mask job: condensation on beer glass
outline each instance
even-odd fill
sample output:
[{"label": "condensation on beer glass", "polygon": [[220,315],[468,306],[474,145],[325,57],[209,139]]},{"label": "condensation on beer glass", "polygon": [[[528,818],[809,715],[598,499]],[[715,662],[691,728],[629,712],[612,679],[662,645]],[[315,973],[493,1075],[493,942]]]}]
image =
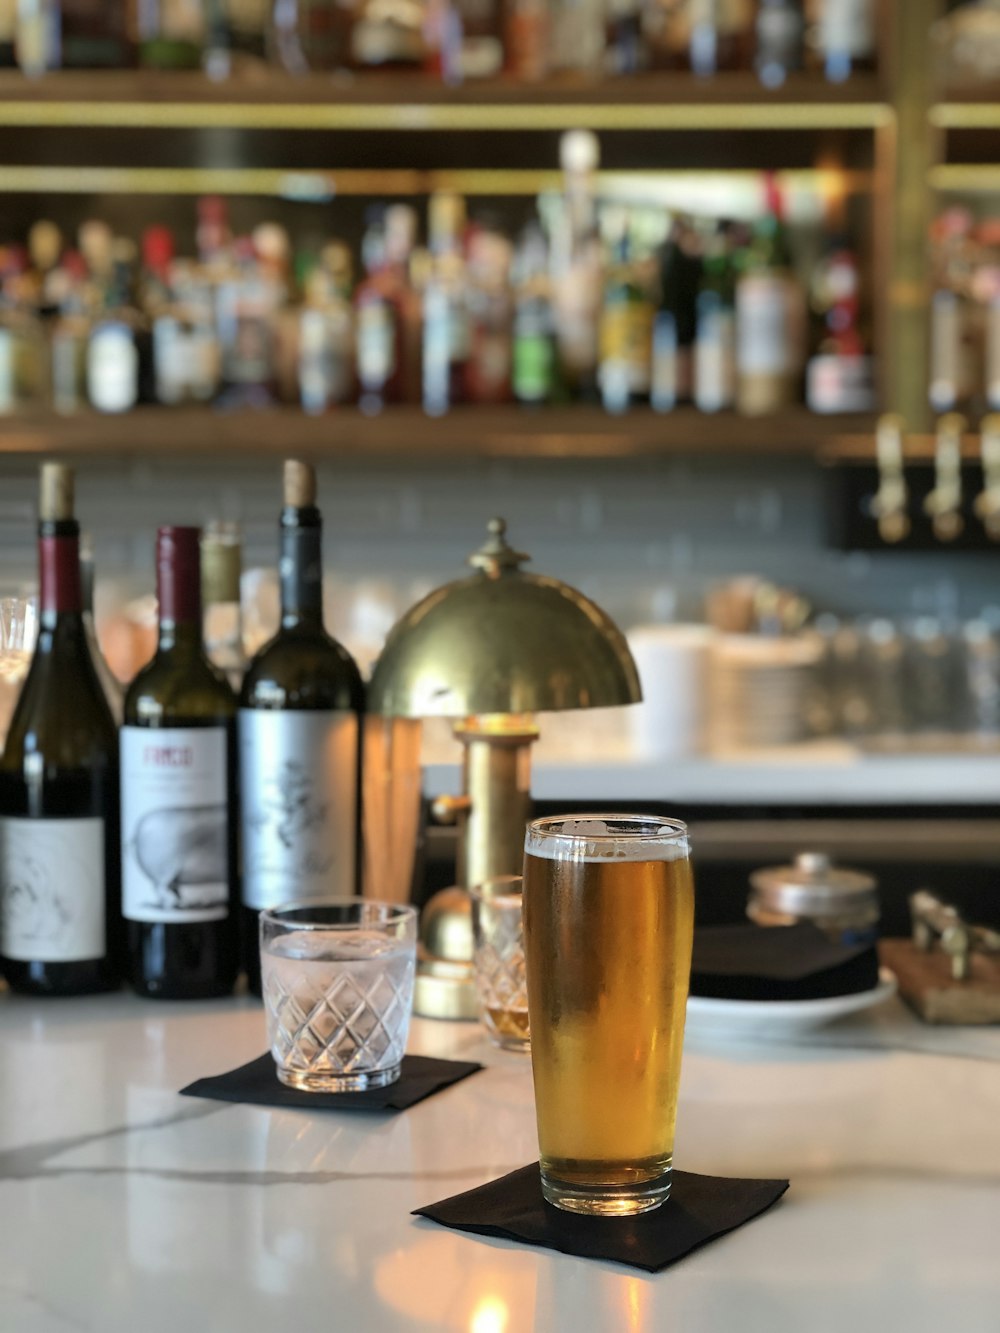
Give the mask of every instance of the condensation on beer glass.
[{"label": "condensation on beer glass", "polygon": [[669,1195],[677,1096],[693,932],[693,888],[685,825],[654,816],[608,814],[543,819],[527,826],[524,872],[524,932],[533,1069],[543,1194],[553,1204],[571,1212],[623,1217],[658,1207]]}]

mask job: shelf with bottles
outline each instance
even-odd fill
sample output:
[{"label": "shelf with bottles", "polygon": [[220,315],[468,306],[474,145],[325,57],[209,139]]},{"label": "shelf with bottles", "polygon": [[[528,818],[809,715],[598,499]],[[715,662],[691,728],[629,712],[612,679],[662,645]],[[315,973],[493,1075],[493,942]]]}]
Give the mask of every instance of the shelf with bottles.
[{"label": "shelf with bottles", "polygon": [[605,461],[690,455],[737,456],[806,456],[854,438],[871,439],[875,419],[865,414],[826,418],[801,409],[770,417],[746,418],[731,412],[707,415],[686,406],[667,416],[642,408],[613,418],[585,405],[554,407],[532,411],[509,404],[491,407],[460,407],[442,417],[430,417],[419,407],[399,405],[372,418],[349,406],[322,417],[310,417],[292,408],[226,412],[191,406],[173,409],[142,407],[117,417],[89,411],[68,418],[39,412],[0,420],[0,457],[61,456],[123,457],[174,455],[188,457],[283,457],[289,454],[379,463],[407,458],[444,463],[481,459],[589,460]]},{"label": "shelf with bottles", "polygon": [[[421,405],[434,418],[460,406],[548,409],[583,403],[612,418],[646,404],[664,419],[690,402],[706,416],[737,410],[745,417],[776,417],[804,402],[817,414],[869,413],[878,405],[860,262],[850,240],[848,199],[786,195],[778,176],[752,177],[713,199],[703,194],[694,213],[678,207],[669,195],[616,199],[600,193],[597,137],[577,131],[563,140],[561,188],[503,212],[467,208],[463,196],[442,192],[429,196],[424,240],[418,211],[399,202],[356,207],[363,274],[344,232],[331,236],[326,214],[312,213],[306,243],[295,249],[288,229],[271,219],[233,226],[236,205],[218,195],[201,198],[196,211],[178,201],[173,216],[192,239],[179,252],[173,229],[161,222],[144,230],[141,244],[83,213],[67,234],[51,221],[37,221],[0,248],[0,417],[50,410],[65,416],[93,407],[112,416],[149,403],[171,410],[187,404],[229,410],[294,405],[317,417],[357,403],[369,417],[397,404]],[[338,203],[339,228],[349,221],[346,203]]]},{"label": "shelf with bottles", "polygon": [[343,113],[382,104],[382,112],[397,111],[388,128],[400,125],[399,107],[448,106],[450,128],[462,122],[462,112],[485,102],[590,103],[606,86],[613,101],[630,105],[738,100],[753,108],[760,101],[846,104],[874,100],[872,75],[877,63],[876,0],[634,0],[618,0],[610,7],[598,0],[429,0],[406,7],[324,0],[275,5],[266,0],[191,0],[183,5],[114,5],[96,0],[23,0],[0,13],[0,65],[19,66],[5,75],[2,95],[21,105],[21,116],[54,115],[70,102],[99,123],[124,103],[149,105],[149,114],[176,116],[193,104],[251,118],[257,108],[264,124],[276,124],[275,108],[300,106],[314,111],[313,117],[291,117],[294,125],[354,124]]}]

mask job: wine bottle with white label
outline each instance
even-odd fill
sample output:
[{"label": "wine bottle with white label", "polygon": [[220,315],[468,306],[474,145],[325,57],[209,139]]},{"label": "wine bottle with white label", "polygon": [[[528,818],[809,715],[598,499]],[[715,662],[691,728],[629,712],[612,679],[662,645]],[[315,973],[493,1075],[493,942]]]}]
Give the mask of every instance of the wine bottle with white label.
[{"label": "wine bottle with white label", "polygon": [[93,663],[84,625],[79,553],[79,528],[74,515],[72,470],[59,464],[42,466],[39,534],[40,628],[34,656],[12,720],[0,762],[0,964],[11,988],[24,993],[66,995],[114,989],[120,984],[122,959],[119,856],[119,779],[117,730]]},{"label": "wine bottle with white label", "polygon": [[359,744],[365,692],[357,666],[347,650],[327,634],[323,622],[322,591],[321,517],[316,505],[316,477],[309,465],[291,460],[285,463],[280,566],[282,614],[280,630],[251,660],[240,695],[239,728],[243,870],[243,959],[251,989],[259,992],[260,981],[257,924],[259,910],[285,903],[356,893],[359,882]]},{"label": "wine bottle with white label", "polygon": [[239,971],[237,842],[238,824],[235,784],[235,697],[223,674],[205,656],[202,638],[199,530],[186,527],[164,527],[157,535],[157,589],[160,622],[157,653],[127,689],[121,741],[121,778],[122,898],[128,945],[128,974],[133,987],[142,995],[166,998],[201,998],[231,993]]}]

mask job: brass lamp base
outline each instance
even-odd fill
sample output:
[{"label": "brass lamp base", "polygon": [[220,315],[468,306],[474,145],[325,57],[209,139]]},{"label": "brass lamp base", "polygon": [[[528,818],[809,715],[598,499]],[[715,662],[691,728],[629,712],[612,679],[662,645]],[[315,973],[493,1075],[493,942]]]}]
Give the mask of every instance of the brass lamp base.
[{"label": "brass lamp base", "polygon": [[473,970],[473,941],[470,897],[464,889],[457,886],[438,891],[423,908],[413,1004],[414,1013],[422,1017],[451,1020],[465,1020],[478,1018],[478,1006]]}]

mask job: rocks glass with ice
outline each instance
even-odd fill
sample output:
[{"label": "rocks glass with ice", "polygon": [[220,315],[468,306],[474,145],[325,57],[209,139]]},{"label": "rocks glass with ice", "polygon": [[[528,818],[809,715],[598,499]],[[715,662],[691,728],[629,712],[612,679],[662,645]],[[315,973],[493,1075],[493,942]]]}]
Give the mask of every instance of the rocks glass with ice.
[{"label": "rocks glass with ice", "polygon": [[417,913],[414,907],[358,898],[286,906],[260,913],[262,987],[269,1043],[281,1082],[306,1091],[359,1091],[384,1086],[398,1079],[410,1023],[416,956]]}]

